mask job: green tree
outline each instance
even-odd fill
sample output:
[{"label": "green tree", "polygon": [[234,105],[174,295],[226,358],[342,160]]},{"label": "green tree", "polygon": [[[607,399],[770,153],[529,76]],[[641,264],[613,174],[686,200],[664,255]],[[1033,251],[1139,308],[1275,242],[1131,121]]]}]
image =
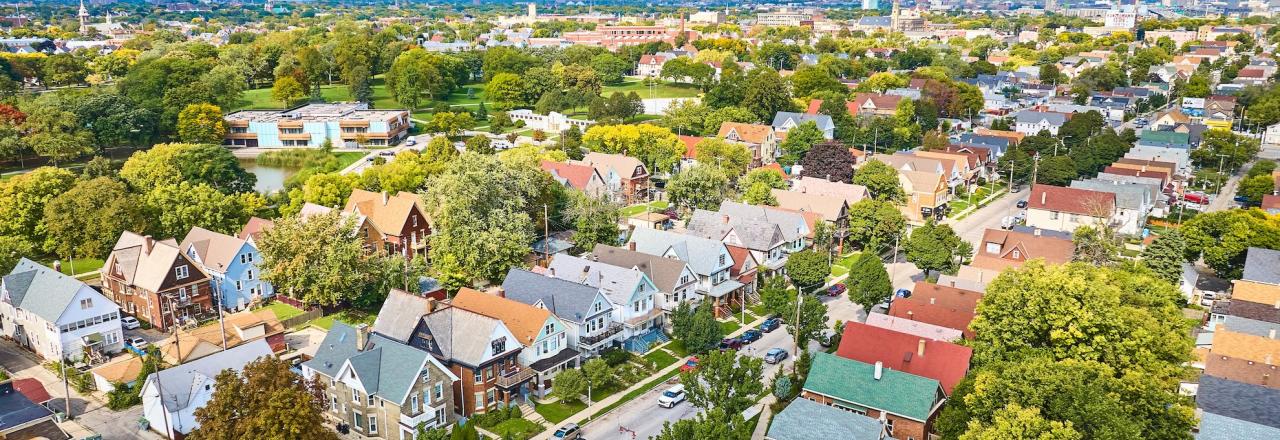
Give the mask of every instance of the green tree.
[{"label": "green tree", "polygon": [[621,231],[618,226],[620,217],[619,209],[605,197],[592,197],[575,190],[569,190],[570,203],[566,215],[567,219],[573,221],[574,227],[573,242],[580,249],[593,249],[597,243],[616,245]]},{"label": "green tree", "polygon": [[872,159],[868,161],[855,173],[851,182],[866,187],[868,191],[876,200],[887,201],[899,201],[903,199],[904,192],[898,177],[898,171],[881,161]]},{"label": "green tree", "polygon": [[683,342],[686,349],[693,353],[703,353],[715,349],[723,336],[722,330],[716,320],[709,301],[694,308],[686,302],[680,302],[671,315],[672,337]]},{"label": "green tree", "polygon": [[388,90],[397,102],[411,109],[419,108],[420,103],[433,101],[438,97],[445,98],[456,86],[453,77],[448,74],[450,59],[447,55],[433,54],[421,48],[416,47],[397,55],[386,75],[386,82]]},{"label": "green tree", "polygon": [[188,143],[194,143],[219,144],[228,131],[220,108],[211,104],[190,104],[179,113],[177,126],[179,139]]},{"label": "green tree", "polygon": [[49,104],[38,106],[28,113],[22,127],[26,133],[25,142],[37,155],[48,158],[55,164],[72,160],[92,152],[91,145],[92,135],[81,127],[75,113]]},{"label": "green tree", "polygon": [[266,199],[255,193],[225,194],[208,185],[184,182],[177,184],[169,184],[155,187],[141,198],[143,208],[151,221],[149,232],[156,237],[177,237],[185,235],[191,228],[197,226],[226,234],[234,234],[249,218],[266,206]]},{"label": "green tree", "polygon": [[1076,228],[1071,235],[1074,246],[1073,261],[1083,262],[1097,266],[1109,265],[1118,258],[1122,244],[1112,229],[1105,225],[1083,225]]},{"label": "green tree", "polygon": [[1246,198],[1248,204],[1256,206],[1261,204],[1263,197],[1272,194],[1275,185],[1274,180],[1270,175],[1260,175],[1247,178],[1240,182],[1238,187],[1237,194]]},{"label": "green tree", "polygon": [[832,268],[828,262],[828,257],[812,250],[805,250],[790,254],[785,265],[786,271],[792,282],[804,291],[813,291],[824,283]]},{"label": "green tree", "polygon": [[893,242],[894,238],[900,236],[906,227],[906,218],[898,208],[889,202],[872,199],[863,199],[851,205],[848,211],[848,230],[847,242],[859,244],[864,251],[878,252],[884,246]]},{"label": "green tree", "polygon": [[877,255],[871,252],[862,252],[855,257],[849,269],[849,275],[846,281],[848,296],[851,301],[862,306],[863,310],[870,310],[874,305],[883,303],[890,299],[893,292],[891,280],[883,262]]},{"label": "green tree", "polygon": [[155,187],[165,185],[176,185],[184,182],[192,184],[206,184],[228,194],[252,192],[257,178],[243,169],[238,161],[230,151],[217,145],[201,144],[158,144],[149,150],[136,152],[124,163],[119,176],[136,191],[142,193],[148,192]]},{"label": "green tree", "polygon": [[43,249],[61,257],[101,258],[106,256],[123,231],[146,231],[146,221],[141,204],[137,197],[130,193],[124,184],[106,176],[78,182],[69,190],[53,199],[45,206],[43,221],[47,234]]},{"label": "green tree", "polygon": [[606,361],[600,358],[596,358],[587,361],[583,364],[582,369],[594,389],[608,388],[613,385],[617,378],[613,369]]},{"label": "green tree", "polygon": [[483,154],[492,154],[496,152],[489,137],[485,135],[475,135],[468,138],[465,142],[465,149],[468,151]]},{"label": "green tree", "polygon": [[460,155],[453,143],[445,136],[434,136],[428,143],[423,152],[422,156],[426,161],[437,164],[447,164],[455,160]]},{"label": "green tree", "polygon": [[321,439],[338,439],[337,434],[328,427],[322,415],[326,403],[322,400],[324,385],[321,381],[307,379],[290,372],[291,362],[267,356],[248,363],[240,373],[230,369],[224,370],[216,376],[212,398],[194,413],[198,426],[187,436],[194,440],[213,439],[306,438]]},{"label": "green tree", "polygon": [[690,403],[700,408],[720,409],[729,414],[739,414],[755,403],[756,397],[764,391],[763,378],[763,359],[738,355],[731,351],[722,352],[713,351],[699,358],[699,368],[681,374],[681,382],[685,387]]},{"label": "green tree", "polygon": [[696,159],[701,165],[718,167],[724,175],[734,181],[746,173],[752,161],[752,153],[742,144],[715,138],[710,138],[700,141],[696,146]]},{"label": "green tree", "polygon": [[[717,108],[712,110],[706,114],[702,121],[703,130],[702,134],[708,136],[716,135],[724,122],[750,123],[755,121],[755,115],[749,110],[745,108],[736,106],[726,106],[728,107]],[[796,134],[792,131],[787,134],[792,137]]]},{"label": "green tree", "polygon": [[788,131],[786,139],[780,145],[783,155],[778,159],[778,163],[788,166],[796,164],[804,157],[813,146],[826,140],[822,132],[813,121],[807,121]]},{"label": "green tree", "polygon": [[933,271],[951,273],[958,269],[960,262],[956,257],[968,257],[959,255],[963,241],[955,233],[949,225],[940,225],[931,221],[913,230],[908,239],[903,242],[903,246],[906,252],[906,260],[914,264],[919,268],[927,273]]},{"label": "green tree", "polygon": [[743,201],[748,204],[755,205],[778,206],[778,201],[772,192],[772,188],[765,182],[756,182],[748,186],[743,195]]},{"label": "green tree", "polygon": [[757,183],[762,183],[767,187],[771,189],[787,189],[787,184],[782,175],[775,170],[765,169],[762,168],[749,171],[744,177],[738,180],[739,189],[748,189],[753,185]]},{"label": "green tree", "polygon": [[22,237],[12,236],[0,236],[0,272],[7,274],[11,272],[21,258],[34,255],[35,248],[29,241]]},{"label": "green tree", "polygon": [[306,217],[306,219],[287,217],[277,220],[274,227],[263,233],[257,243],[264,259],[260,266],[263,270],[262,278],[272,283],[279,292],[309,304],[332,305],[355,298],[368,280],[367,275],[371,268],[371,260],[363,248],[364,242],[352,219],[341,217],[336,213]]},{"label": "green tree", "polygon": [[1077,177],[1077,169],[1075,161],[1070,156],[1053,156],[1040,161],[1039,169],[1036,178],[1036,183],[1041,183],[1058,186],[1068,186],[1073,179]]},{"label": "green tree", "polygon": [[303,87],[297,80],[290,76],[285,76],[276,79],[271,90],[271,95],[273,99],[281,102],[283,107],[289,107],[291,103],[295,102],[305,95]]},{"label": "green tree", "polygon": [[46,205],[55,198],[69,190],[75,183],[76,176],[68,170],[51,167],[40,167],[30,172],[18,175],[6,181],[0,181],[0,236],[10,236],[21,237],[32,243],[43,243],[46,229],[43,220]]},{"label": "green tree", "polygon": [[712,210],[717,209],[721,203],[727,196],[729,180],[717,167],[701,166],[681,171],[671,178],[667,186],[667,192],[668,198],[673,205],[686,210],[703,209]]},{"label": "green tree", "polygon": [[812,96],[815,92],[824,91],[828,91],[838,93],[847,93],[847,87],[838,80],[824,67],[815,65],[811,66],[805,66],[798,69],[788,78],[792,85],[792,90],[795,95],[801,97],[805,97]]},{"label": "green tree", "polygon": [[524,85],[519,75],[511,73],[501,73],[496,75],[489,81],[485,87],[485,95],[486,99],[493,103],[494,108],[498,110],[510,110],[528,104],[524,99]]},{"label": "green tree", "polygon": [[712,440],[738,440],[750,438],[755,425],[744,420],[741,413],[731,413],[719,408],[713,408],[690,419],[683,419],[673,423],[664,421],[663,430],[656,436],[652,438],[656,440],[680,440],[689,439]]},{"label": "green tree", "polygon": [[1183,233],[1177,230],[1172,230],[1159,236],[1142,251],[1141,258],[1142,265],[1150,269],[1160,278],[1172,284],[1179,284],[1183,271],[1183,265],[1188,262],[1187,256],[1189,245]]},{"label": "green tree", "polygon": [[581,369],[567,369],[559,373],[555,378],[551,395],[558,398],[562,402],[568,402],[577,401],[587,390],[587,377]]},{"label": "green tree", "polygon": [[758,121],[771,121],[776,113],[780,111],[790,111],[794,109],[794,104],[791,100],[791,94],[785,81],[773,69],[761,68],[752,71],[748,76],[747,85],[741,106],[751,110],[756,116]]},{"label": "green tree", "polygon": [[1040,413],[1039,408],[1024,408],[1015,403],[998,410],[992,415],[992,424],[985,424],[977,420],[971,422],[968,430],[959,440],[996,440],[1010,438],[1045,440],[1080,440],[1084,437],[1073,428],[1073,424],[1069,421],[1065,422],[1046,420]]},{"label": "green tree", "polygon": [[1262,210],[1232,210],[1203,213],[1185,222],[1181,230],[1188,240],[1190,261],[1202,257],[1205,263],[1221,277],[1229,279],[1238,279],[1241,275],[1249,246],[1271,249],[1280,249],[1280,218],[1269,216]]},{"label": "green tree", "polygon": [[603,53],[595,56],[591,60],[591,66],[600,76],[601,81],[607,85],[616,85],[622,83],[623,78],[630,66],[627,62],[615,55],[610,53]]},{"label": "green tree", "polygon": [[685,152],[685,146],[676,135],[666,128],[648,124],[636,124],[634,125],[596,125],[589,128],[583,135],[583,145],[591,151],[632,156],[638,159],[653,173],[666,172],[672,170],[679,162]]}]

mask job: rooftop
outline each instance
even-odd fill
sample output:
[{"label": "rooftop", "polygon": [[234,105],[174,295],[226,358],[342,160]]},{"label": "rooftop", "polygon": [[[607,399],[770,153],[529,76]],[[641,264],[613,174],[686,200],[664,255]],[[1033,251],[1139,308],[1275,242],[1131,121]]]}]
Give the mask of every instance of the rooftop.
[{"label": "rooftop", "polygon": [[798,397],[772,419],[766,437],[773,440],[800,440],[823,439],[860,440],[881,440],[884,429],[880,422],[872,418]]},{"label": "rooftop", "polygon": [[811,369],[802,389],[844,401],[876,409],[918,421],[926,421],[943,398],[943,392],[938,381],[889,368],[881,368],[880,377],[876,378],[876,365],[843,358],[833,354],[819,352],[814,354]]},{"label": "rooftop", "polygon": [[408,110],[394,110],[386,109],[374,110],[368,109],[367,104],[357,103],[314,103],[291,109],[279,110],[243,110],[227,114],[224,118],[229,121],[262,122],[268,123],[286,121],[311,122],[331,121],[336,119],[347,120],[355,120],[380,121],[402,116],[407,117]]},{"label": "rooftop", "polygon": [[848,322],[836,354],[842,357],[867,363],[882,362],[887,367],[939,381],[948,394],[965,375],[968,369],[973,350],[968,347],[949,342],[931,339],[856,322]]}]

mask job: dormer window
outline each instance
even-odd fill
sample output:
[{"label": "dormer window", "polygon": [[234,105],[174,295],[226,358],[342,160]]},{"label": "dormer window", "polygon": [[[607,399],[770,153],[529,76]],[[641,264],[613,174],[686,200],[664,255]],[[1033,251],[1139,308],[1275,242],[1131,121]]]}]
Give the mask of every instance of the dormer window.
[{"label": "dormer window", "polygon": [[718,259],[719,263],[717,264],[722,265],[726,264],[725,263],[726,258],[725,257],[723,254],[720,254]]}]

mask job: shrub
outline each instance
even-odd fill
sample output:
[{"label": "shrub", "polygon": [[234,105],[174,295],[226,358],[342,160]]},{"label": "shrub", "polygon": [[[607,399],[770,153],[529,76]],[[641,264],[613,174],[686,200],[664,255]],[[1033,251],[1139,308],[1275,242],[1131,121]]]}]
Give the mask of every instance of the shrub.
[{"label": "shrub", "polygon": [[601,353],[601,358],[611,367],[616,367],[629,361],[633,355],[627,351],[619,349],[610,349]]}]

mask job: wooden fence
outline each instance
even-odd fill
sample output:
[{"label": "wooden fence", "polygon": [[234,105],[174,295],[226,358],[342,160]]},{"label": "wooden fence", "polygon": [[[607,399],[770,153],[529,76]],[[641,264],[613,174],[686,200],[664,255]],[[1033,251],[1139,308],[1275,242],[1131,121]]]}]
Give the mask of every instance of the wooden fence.
[{"label": "wooden fence", "polygon": [[323,311],[317,307],[306,311],[302,314],[298,315],[282,320],[281,323],[285,328],[292,328],[294,327],[323,316]]}]

